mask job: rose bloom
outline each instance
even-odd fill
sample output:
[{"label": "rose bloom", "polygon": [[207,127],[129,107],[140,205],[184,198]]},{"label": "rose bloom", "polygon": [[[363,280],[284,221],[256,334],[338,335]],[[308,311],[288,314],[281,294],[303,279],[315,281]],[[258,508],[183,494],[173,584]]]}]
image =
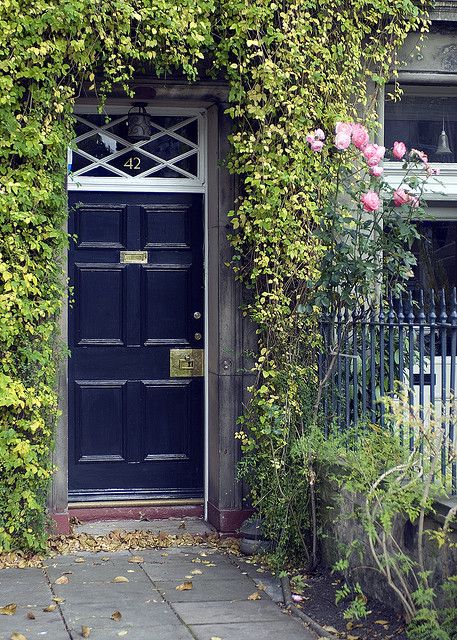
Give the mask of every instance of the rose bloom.
[{"label": "rose bloom", "polygon": [[415,149],[411,149],[411,156],[415,156],[417,157],[425,163],[428,163],[428,156],[422,151]]},{"label": "rose bloom", "polygon": [[438,175],[440,174],[440,170],[439,168],[435,168],[429,165],[426,165],[426,170],[428,177]]},{"label": "rose bloom", "polygon": [[393,147],[393,156],[398,160],[402,160],[402,159],[406,153],[406,146],[403,142],[395,141]]},{"label": "rose bloom", "polygon": [[306,136],[306,140],[308,144],[312,144],[313,143],[315,139],[313,135],[309,134]]},{"label": "rose bloom", "polygon": [[377,165],[372,167],[371,166],[370,173],[375,177],[380,177],[382,174],[384,170],[384,168]]},{"label": "rose bloom", "polygon": [[406,192],[404,189],[397,189],[396,191],[395,189],[393,196],[394,204],[398,207],[408,203],[410,201],[410,197]]},{"label": "rose bloom", "polygon": [[325,134],[322,129],[318,128],[314,131],[314,137],[318,140],[322,141],[325,140]]},{"label": "rose bloom", "polygon": [[324,144],[322,141],[318,140],[313,140],[313,141],[310,146],[312,151],[316,152],[320,152],[322,149],[324,145]]},{"label": "rose bloom", "polygon": [[366,145],[363,150],[363,154],[369,165],[372,166],[379,163],[380,160],[384,157],[385,151],[385,147],[373,143],[369,143],[371,144]]},{"label": "rose bloom", "polygon": [[343,131],[336,133],[335,140],[335,144],[336,148],[340,150],[344,150],[348,148],[351,142],[351,135]]},{"label": "rose bloom", "polygon": [[352,130],[352,141],[355,147],[359,149],[363,149],[367,145],[369,141],[369,135],[366,129],[363,125],[359,124],[354,124]]},{"label": "rose bloom", "polygon": [[351,123],[343,122],[337,122],[335,128],[335,133],[337,134],[344,133],[350,136],[352,133],[353,126]]},{"label": "rose bloom", "polygon": [[415,196],[409,196],[408,204],[412,207],[414,208],[418,208],[420,205],[420,201],[419,197]]},{"label": "rose bloom", "polygon": [[373,212],[378,210],[380,206],[381,202],[378,194],[374,191],[370,191],[362,195],[360,199],[364,209],[367,212]]}]

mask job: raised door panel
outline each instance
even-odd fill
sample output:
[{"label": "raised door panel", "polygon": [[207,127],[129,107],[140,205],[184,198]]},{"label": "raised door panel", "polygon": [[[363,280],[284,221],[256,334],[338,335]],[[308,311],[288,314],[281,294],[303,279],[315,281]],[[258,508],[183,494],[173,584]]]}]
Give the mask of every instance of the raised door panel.
[{"label": "raised door panel", "polygon": [[141,206],[141,228],[142,248],[147,249],[186,249],[190,248],[190,217],[192,210],[190,205],[168,204]]},{"label": "raised door panel", "polygon": [[191,418],[190,394],[191,390],[191,380],[173,381],[162,380],[160,381],[143,381],[142,402],[143,406],[142,435],[142,460],[151,462],[167,460],[174,461],[184,461],[189,460],[190,456],[189,446],[190,442]]},{"label": "raised door panel", "polygon": [[80,249],[89,248],[117,248],[122,249],[126,247],[127,213],[127,206],[112,206],[101,204],[100,205],[94,204],[85,205],[81,204],[75,210],[75,227],[77,247]]},{"label": "raised door panel", "polygon": [[75,454],[78,462],[117,462],[125,460],[125,455],[126,381],[77,381],[75,383],[75,424],[76,428],[75,439]]},{"label": "raised door panel", "polygon": [[125,295],[124,270],[123,265],[98,264],[77,264],[75,266],[75,300],[76,312],[74,316],[76,324],[75,331],[77,344],[82,345],[103,346],[124,344],[124,301]]},{"label": "raised door panel", "polygon": [[190,311],[189,307],[190,279],[190,265],[148,265],[142,269],[142,286],[141,295],[143,326],[143,336],[142,340],[144,345],[166,344],[175,345],[189,344],[189,325]]}]

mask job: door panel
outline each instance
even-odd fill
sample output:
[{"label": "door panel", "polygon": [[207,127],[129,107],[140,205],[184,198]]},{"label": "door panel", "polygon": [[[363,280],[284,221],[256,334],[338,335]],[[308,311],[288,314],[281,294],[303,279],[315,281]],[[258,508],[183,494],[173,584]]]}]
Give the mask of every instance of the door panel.
[{"label": "door panel", "polygon": [[[170,348],[203,348],[204,340],[195,340],[196,332],[203,336],[204,318],[194,318],[194,311],[203,312],[204,301],[202,196],[194,194],[70,193],[70,233],[77,235],[69,250],[69,275],[74,301],[69,308],[69,343],[71,354],[69,362],[69,482],[71,499],[80,500],[162,497],[201,497],[203,488],[203,378],[170,378]],[[121,262],[121,251],[147,251],[147,264]]]}]

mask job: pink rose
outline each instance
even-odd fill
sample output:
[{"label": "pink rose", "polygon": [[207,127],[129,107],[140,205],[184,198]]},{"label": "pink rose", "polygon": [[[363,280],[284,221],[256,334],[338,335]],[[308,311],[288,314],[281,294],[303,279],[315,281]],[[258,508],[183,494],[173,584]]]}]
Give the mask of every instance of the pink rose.
[{"label": "pink rose", "polygon": [[409,196],[408,204],[412,207],[414,208],[418,208],[420,205],[420,201],[419,197],[415,196]]},{"label": "pink rose", "polygon": [[369,191],[361,196],[361,202],[365,211],[369,212],[373,212],[379,209],[380,205],[380,199],[377,193],[373,191]]},{"label": "pink rose", "polygon": [[413,157],[417,157],[425,163],[428,163],[428,156],[422,151],[415,149],[411,149],[411,156]]},{"label": "pink rose", "polygon": [[316,152],[320,152],[322,149],[324,145],[324,144],[322,141],[318,140],[313,140],[313,141],[310,146],[312,151]]},{"label": "pink rose", "polygon": [[335,133],[337,134],[344,133],[349,136],[352,134],[352,130],[353,126],[351,123],[343,122],[337,122],[335,128]]},{"label": "pink rose", "polygon": [[314,131],[314,137],[318,140],[322,141],[325,140],[325,134],[322,129],[318,128]]},{"label": "pink rose", "polygon": [[373,168],[378,165],[379,161],[380,163],[380,159],[378,156],[374,156],[372,157],[367,159],[367,163],[369,167]]},{"label": "pink rose", "polygon": [[354,124],[352,130],[352,141],[355,147],[359,149],[363,149],[367,145],[369,141],[369,135],[366,129],[363,125],[359,124]]},{"label": "pink rose", "polygon": [[395,141],[393,147],[393,156],[398,160],[402,160],[402,159],[406,153],[406,145],[402,142]]},{"label": "pink rose", "polygon": [[384,170],[384,168],[376,165],[376,166],[371,167],[370,172],[374,177],[380,177],[382,174]]},{"label": "pink rose", "polygon": [[351,135],[345,131],[341,131],[336,134],[335,139],[335,144],[336,148],[340,150],[344,150],[348,148],[351,142]]},{"label": "pink rose", "polygon": [[435,168],[427,164],[426,165],[425,169],[426,167],[427,176],[429,177],[440,174],[440,170],[439,168]]},{"label": "pink rose", "polygon": [[384,148],[386,147],[371,143],[365,146],[363,150],[363,154],[365,158],[370,166],[374,166],[374,164],[378,164],[384,156],[386,149]]},{"label": "pink rose", "polygon": [[398,207],[408,203],[410,199],[410,196],[406,193],[404,189],[397,189],[396,191],[395,189],[393,196],[394,204]]},{"label": "pink rose", "polygon": [[313,135],[309,134],[306,136],[306,140],[308,144],[312,144],[313,143],[315,139]]}]

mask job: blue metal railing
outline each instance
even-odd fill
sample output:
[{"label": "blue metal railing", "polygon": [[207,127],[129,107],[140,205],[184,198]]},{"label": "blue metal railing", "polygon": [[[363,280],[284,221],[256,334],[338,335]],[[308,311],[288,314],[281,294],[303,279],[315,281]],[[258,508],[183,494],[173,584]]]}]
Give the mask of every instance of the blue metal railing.
[{"label": "blue metal railing", "polygon": [[[323,316],[321,324],[322,346],[318,358],[318,367],[322,393],[321,404],[327,430],[332,425],[342,431],[367,420],[385,427],[385,403],[381,400],[385,396],[393,396],[398,390],[397,385],[399,381],[407,391],[408,402],[423,422],[427,420],[431,409],[445,433],[441,462],[441,473],[450,493],[457,496],[457,465],[455,455],[457,448],[457,413],[455,409],[457,352],[457,295],[455,288],[450,292],[417,291],[396,299],[383,300],[372,309],[338,311]],[[413,433],[410,429],[409,433],[400,432],[401,443],[414,447]]]}]

